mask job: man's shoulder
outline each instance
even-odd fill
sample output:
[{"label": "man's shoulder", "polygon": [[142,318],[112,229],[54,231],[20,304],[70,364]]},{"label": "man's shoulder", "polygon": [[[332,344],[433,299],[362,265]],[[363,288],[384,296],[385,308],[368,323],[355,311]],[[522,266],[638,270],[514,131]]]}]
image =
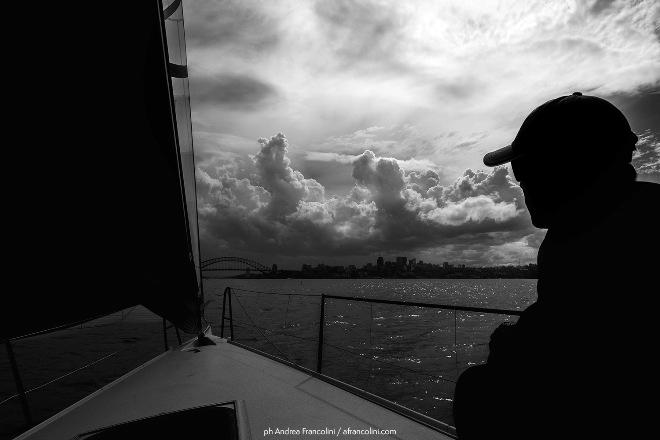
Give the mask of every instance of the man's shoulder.
[{"label": "man's shoulder", "polygon": [[660,184],[652,182],[644,181],[636,181],[633,185],[634,191],[641,195],[647,194],[645,195],[653,195],[657,196],[660,195]]},{"label": "man's shoulder", "polygon": [[596,217],[597,219],[591,227],[584,231],[586,240],[593,239],[607,243],[616,243],[621,247],[628,247],[635,248],[641,246],[643,242],[651,238],[650,233],[656,230],[660,206],[660,185],[648,182],[632,182],[634,183],[624,190],[612,194],[613,199],[608,207],[603,207],[601,215]]},{"label": "man's shoulder", "polygon": [[613,200],[611,206],[603,212],[602,219],[585,232],[579,241],[583,253],[588,254],[590,262],[586,264],[595,270],[602,269],[614,263],[617,270],[616,274],[610,271],[601,275],[601,281],[617,278],[628,280],[633,279],[647,279],[652,273],[640,273],[647,270],[653,261],[657,261],[655,253],[660,245],[660,234],[658,234],[658,218],[660,214],[660,185],[648,182],[634,182],[627,191],[617,194],[620,200]]},{"label": "man's shoulder", "polygon": [[649,182],[634,182],[627,198],[622,205],[620,214],[630,219],[630,221],[641,223],[653,223],[657,222],[657,217],[652,214],[657,214],[660,209],[660,184]]},{"label": "man's shoulder", "polygon": [[581,268],[591,262],[595,265],[601,264],[603,260],[611,260],[615,254],[619,260],[649,253],[651,248],[659,247],[660,234],[657,234],[657,220],[660,215],[660,185],[648,182],[633,182],[628,186],[609,194],[577,216],[575,223],[567,223],[568,227],[550,228],[539,250],[539,266],[556,263],[561,270],[571,266],[569,262],[576,260]]}]

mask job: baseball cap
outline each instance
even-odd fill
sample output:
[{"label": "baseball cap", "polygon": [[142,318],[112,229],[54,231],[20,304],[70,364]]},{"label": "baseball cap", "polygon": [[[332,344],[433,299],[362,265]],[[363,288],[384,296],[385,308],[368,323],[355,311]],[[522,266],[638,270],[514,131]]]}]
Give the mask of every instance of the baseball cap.
[{"label": "baseball cap", "polygon": [[483,159],[485,166],[496,166],[524,156],[533,155],[543,160],[567,158],[596,161],[625,156],[618,156],[623,152],[634,150],[638,138],[632,131],[627,120],[621,111],[605,99],[576,92],[575,93],[548,101],[532,111],[524,121],[515,138],[511,144],[486,154]]}]

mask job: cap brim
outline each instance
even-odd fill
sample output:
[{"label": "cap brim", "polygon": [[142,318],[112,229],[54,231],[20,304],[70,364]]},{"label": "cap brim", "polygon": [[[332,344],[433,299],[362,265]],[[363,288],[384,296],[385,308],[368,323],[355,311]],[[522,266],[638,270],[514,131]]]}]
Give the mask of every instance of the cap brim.
[{"label": "cap brim", "polygon": [[483,159],[483,163],[487,166],[492,167],[504,164],[518,157],[518,155],[514,151],[512,145],[508,145],[504,147],[486,154]]}]

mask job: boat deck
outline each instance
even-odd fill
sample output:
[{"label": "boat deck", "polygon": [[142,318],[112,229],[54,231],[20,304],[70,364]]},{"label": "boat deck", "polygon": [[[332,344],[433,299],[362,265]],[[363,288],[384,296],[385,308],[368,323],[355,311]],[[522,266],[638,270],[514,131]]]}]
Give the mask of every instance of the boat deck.
[{"label": "boat deck", "polygon": [[[194,347],[190,342],[164,353],[21,435],[18,439],[71,439],[83,433],[107,426],[187,408],[230,401],[241,401],[252,438],[319,438],[328,436],[282,435],[275,435],[276,429],[334,429],[339,432],[333,437],[368,438],[434,439],[451,438],[425,425],[318,378],[313,375],[230,343],[218,337],[209,336],[217,345]],[[396,430],[396,434],[386,435],[343,433],[345,428],[362,429]],[[265,435],[270,427],[273,435]]]}]

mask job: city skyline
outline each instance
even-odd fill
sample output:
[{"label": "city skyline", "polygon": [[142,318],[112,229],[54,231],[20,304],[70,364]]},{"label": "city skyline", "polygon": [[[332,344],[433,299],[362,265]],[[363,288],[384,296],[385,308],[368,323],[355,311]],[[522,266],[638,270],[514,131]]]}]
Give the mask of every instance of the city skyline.
[{"label": "city skyline", "polygon": [[365,262],[361,264],[343,264],[339,263],[331,264],[327,264],[323,261],[312,264],[304,262],[297,268],[279,266],[277,262],[272,262],[256,261],[233,256],[225,256],[221,258],[213,258],[203,261],[203,271],[214,270],[219,270],[211,268],[217,264],[226,264],[243,266],[243,268],[230,269],[226,267],[220,270],[241,272],[245,270],[248,272],[253,269],[259,271],[269,270],[270,272],[287,271],[291,272],[315,270],[344,270],[349,271],[379,269],[387,268],[392,269],[403,269],[410,271],[416,268],[424,267],[428,269],[442,269],[447,270],[473,268],[490,268],[510,266],[513,267],[519,267],[536,266],[536,263],[528,263],[524,264],[520,261],[515,264],[510,264],[491,266],[480,266],[476,265],[472,266],[461,263],[444,261],[440,263],[436,263],[422,260],[415,257],[398,256],[391,260],[387,260],[381,256],[376,257],[376,259]]}]

